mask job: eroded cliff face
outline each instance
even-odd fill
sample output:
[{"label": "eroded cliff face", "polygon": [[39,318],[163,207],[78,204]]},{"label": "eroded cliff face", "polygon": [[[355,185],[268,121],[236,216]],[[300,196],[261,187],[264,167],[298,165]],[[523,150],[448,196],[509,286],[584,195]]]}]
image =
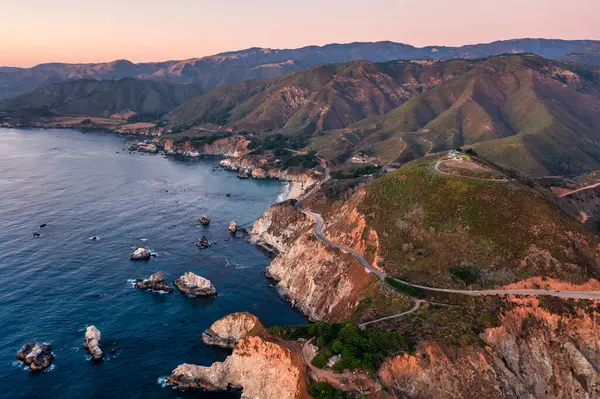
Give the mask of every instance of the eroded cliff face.
[{"label": "eroded cliff face", "polygon": [[572,193],[560,199],[572,206],[575,210],[574,215],[577,219],[595,232],[600,232],[600,187],[596,187]]},{"label": "eroded cliff face", "polygon": [[191,389],[198,389],[208,391],[222,391],[232,388],[242,390],[242,398],[283,399],[293,399],[308,398],[304,366],[300,358],[292,351],[280,344],[268,341],[257,336],[249,336],[238,342],[232,354],[223,362],[218,362],[209,367],[186,364],[179,365],[166,380],[169,384],[182,390]]},{"label": "eroded cliff face", "polygon": [[285,181],[297,182],[302,184],[305,189],[319,181],[319,178],[314,176],[312,170],[307,171],[303,170],[296,170],[290,169],[282,170],[268,163],[266,159],[262,158],[253,158],[241,156],[232,156],[232,157],[221,160],[220,165],[228,170],[243,172],[255,178],[267,178]]},{"label": "eroded cliff face", "polygon": [[447,347],[434,344],[421,344],[414,355],[407,354],[388,359],[380,368],[379,376],[383,382],[397,397],[416,398],[594,398],[600,397],[600,328],[592,312],[560,300],[546,300],[546,305],[542,307],[536,298],[525,300],[512,299],[511,307],[501,315],[499,327],[486,329],[480,336],[485,346]]},{"label": "eroded cliff face", "polygon": [[241,136],[232,136],[216,140],[210,144],[204,144],[197,148],[188,140],[180,142],[176,142],[171,139],[166,139],[159,142],[162,147],[164,152],[169,155],[179,155],[187,157],[196,157],[206,155],[217,155],[229,157],[236,157],[241,156],[247,152],[247,147],[250,142]]},{"label": "eroded cliff face", "polygon": [[216,321],[202,334],[201,339],[205,344],[210,345],[224,347],[229,347],[233,348],[239,341],[249,335],[259,335],[264,332],[264,328],[258,318],[254,315],[247,312],[236,312],[228,315]]},{"label": "eroded cliff face", "polygon": [[362,267],[355,257],[324,245],[312,234],[312,221],[295,209],[292,201],[274,205],[257,220],[253,229],[253,241],[275,250],[278,254],[266,270],[266,274],[277,281],[277,287],[282,295],[313,320],[338,320],[348,316],[359,302],[366,287],[376,279]]}]

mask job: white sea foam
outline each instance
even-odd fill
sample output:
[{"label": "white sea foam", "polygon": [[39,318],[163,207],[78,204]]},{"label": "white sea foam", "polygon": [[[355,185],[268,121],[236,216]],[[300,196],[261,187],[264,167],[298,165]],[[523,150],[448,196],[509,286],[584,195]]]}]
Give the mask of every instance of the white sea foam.
[{"label": "white sea foam", "polygon": [[167,383],[167,378],[165,377],[160,377],[157,379],[157,383],[163,388],[166,388],[170,386]]},{"label": "white sea foam", "polygon": [[148,240],[147,238],[140,238],[140,241],[144,241],[144,242]]},{"label": "white sea foam", "polygon": [[135,288],[135,284],[136,280],[134,279],[128,279],[127,282],[132,286],[130,287]]},{"label": "white sea foam", "polygon": [[49,372],[55,369],[56,366],[53,364],[45,370],[43,371],[45,372]]},{"label": "white sea foam", "polygon": [[277,197],[277,202],[281,202],[285,200],[288,196],[291,189],[291,186],[290,182],[286,182],[284,188],[283,192]]}]

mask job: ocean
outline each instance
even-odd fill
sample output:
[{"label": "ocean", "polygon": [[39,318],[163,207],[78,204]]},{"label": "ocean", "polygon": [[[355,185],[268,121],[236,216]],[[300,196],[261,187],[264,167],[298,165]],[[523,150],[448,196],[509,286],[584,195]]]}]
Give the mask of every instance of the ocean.
[{"label": "ocean", "polygon": [[[181,362],[205,365],[224,360],[231,351],[207,347],[197,337],[218,318],[235,311],[247,311],[256,315],[267,325],[306,323],[307,319],[280,297],[263,273],[270,260],[245,238],[233,238],[227,228],[231,220],[250,230],[256,218],[272,204],[281,199],[286,184],[274,181],[238,180],[234,174],[214,167],[219,159],[186,160],[127,152],[127,138],[110,134],[82,132],[71,130],[0,129],[0,335],[0,398],[237,398],[239,393],[180,393],[160,383]],[[146,292],[132,287],[131,280],[146,277],[161,269],[170,283],[189,270],[211,280],[219,293],[215,298],[188,298],[176,290],[171,294]],[[36,374],[26,371],[14,357],[22,345],[31,342],[51,343],[56,358],[51,370]],[[101,331],[103,348],[107,356],[104,362],[93,363],[83,345],[86,326],[94,324]],[[136,246],[145,246],[158,255],[148,261],[130,262],[129,256]],[[196,240],[204,233],[214,245],[204,251],[196,247]],[[199,226],[198,220],[203,214],[212,219],[209,227]],[[108,353],[114,347],[117,354]]]}]

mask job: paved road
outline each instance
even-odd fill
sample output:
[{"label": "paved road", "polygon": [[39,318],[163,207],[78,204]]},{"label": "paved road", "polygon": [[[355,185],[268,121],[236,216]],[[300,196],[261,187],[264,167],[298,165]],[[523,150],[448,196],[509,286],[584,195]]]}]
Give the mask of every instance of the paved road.
[{"label": "paved road", "polygon": [[[475,296],[523,295],[543,295],[564,298],[589,299],[600,300],[600,291],[567,291],[535,289],[499,289],[477,290],[469,290],[451,289],[432,287],[415,284],[399,279],[393,278],[394,280],[412,287],[433,292],[451,293]],[[322,184],[330,179],[330,175],[329,170],[324,160],[322,160],[325,178],[317,184],[296,203],[296,208],[303,213],[316,220],[313,230],[315,236],[326,245],[354,255],[363,267],[383,280],[386,278],[386,274],[380,270],[376,269],[368,262],[364,259],[362,255],[355,250],[349,247],[335,243],[323,236],[322,231],[324,224],[324,220],[320,214],[306,210],[301,207],[301,201],[305,199],[321,187]],[[400,315],[395,315],[395,317],[400,317]],[[439,163],[436,164],[436,170]]]}]

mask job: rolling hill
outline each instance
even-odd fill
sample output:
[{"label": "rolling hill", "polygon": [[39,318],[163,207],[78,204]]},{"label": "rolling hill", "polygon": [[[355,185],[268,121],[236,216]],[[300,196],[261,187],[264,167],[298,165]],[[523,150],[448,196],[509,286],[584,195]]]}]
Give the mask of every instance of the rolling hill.
[{"label": "rolling hill", "polygon": [[502,166],[517,168],[522,174],[543,175],[577,175],[600,167],[600,76],[591,70],[532,55],[511,55],[471,61],[467,60],[374,63],[366,61],[357,61],[344,64],[321,65],[272,80],[239,84],[214,89],[169,112],[164,118],[178,132],[195,125],[217,124],[234,131],[274,134],[299,135],[311,140],[309,148],[338,163],[344,163],[352,154],[361,153],[381,164],[399,164],[428,154],[461,146],[474,146],[478,152]]},{"label": "rolling hill", "polygon": [[[161,80],[180,83],[193,83],[206,90],[219,86],[246,80],[275,78],[287,73],[309,68],[318,64],[350,62],[356,60],[366,60],[374,62],[381,62],[404,59],[447,60],[457,58],[472,59],[507,53],[532,53],[549,58],[561,58],[573,53],[592,61],[600,54],[598,41],[585,40],[573,41],[546,39],[517,39],[457,47],[431,46],[420,48],[401,43],[388,42],[333,44],[322,46],[311,46],[295,49],[276,49],[254,48],[187,60],[143,63],[134,63],[124,60],[92,64],[71,64],[57,63],[43,64],[30,68],[0,68],[0,99],[12,97],[25,93],[41,86],[77,79],[92,79],[101,80],[131,77]],[[572,57],[566,59],[576,61],[580,58]]]},{"label": "rolling hill", "polygon": [[0,111],[7,113],[18,111],[22,113],[28,111],[34,112],[43,111],[58,115],[75,115],[107,117],[121,113],[127,118],[135,114],[138,120],[146,118],[155,120],[175,107],[200,94],[200,89],[192,85],[186,85],[129,78],[100,81],[94,80],[79,80],[55,84],[37,89],[27,94],[0,102]]}]

